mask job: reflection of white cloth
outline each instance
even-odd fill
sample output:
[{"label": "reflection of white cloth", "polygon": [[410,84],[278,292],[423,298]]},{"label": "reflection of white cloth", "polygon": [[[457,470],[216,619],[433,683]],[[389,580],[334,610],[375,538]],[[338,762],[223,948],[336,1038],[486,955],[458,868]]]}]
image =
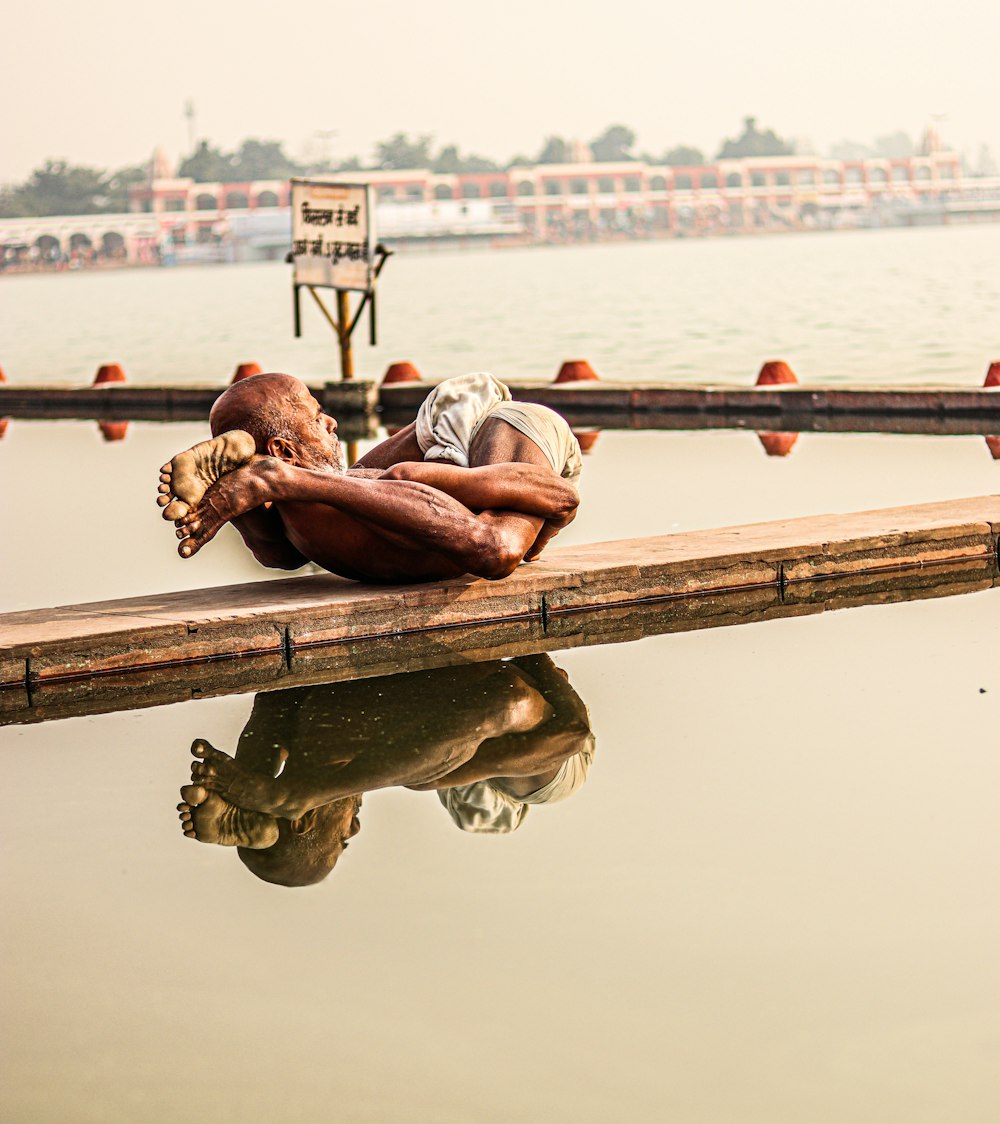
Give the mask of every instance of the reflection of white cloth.
[{"label": "reflection of white cloth", "polygon": [[536,792],[520,797],[513,796],[504,789],[504,778],[494,778],[438,791],[439,799],[460,829],[471,832],[500,834],[514,832],[524,819],[530,805],[556,803],[569,797],[581,787],[585,781],[594,755],[595,741],[593,734],[589,734],[582,750],[562,763],[555,777]]},{"label": "reflection of white cloth", "polygon": [[538,445],[556,473],[576,486],[581,472],[582,460],[579,444],[564,419],[549,408],[538,404],[512,402],[509,389],[492,375],[480,372],[456,377],[439,384],[421,405],[416,420],[416,436],[425,460],[445,462],[468,467],[470,446],[480,427],[489,418],[499,418],[514,427]]}]

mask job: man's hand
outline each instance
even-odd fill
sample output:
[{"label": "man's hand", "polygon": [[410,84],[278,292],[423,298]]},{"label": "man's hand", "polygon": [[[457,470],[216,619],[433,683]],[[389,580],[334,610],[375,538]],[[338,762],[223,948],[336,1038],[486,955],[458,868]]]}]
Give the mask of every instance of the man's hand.
[{"label": "man's hand", "polygon": [[538,558],[549,541],[576,518],[577,509],[575,508],[566,515],[546,520],[535,541],[524,557],[524,562],[532,562]]}]

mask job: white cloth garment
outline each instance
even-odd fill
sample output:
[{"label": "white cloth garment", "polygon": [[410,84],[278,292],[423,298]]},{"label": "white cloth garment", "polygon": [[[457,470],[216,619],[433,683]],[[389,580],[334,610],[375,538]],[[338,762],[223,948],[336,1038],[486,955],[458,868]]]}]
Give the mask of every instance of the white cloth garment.
[{"label": "white cloth garment", "polygon": [[584,784],[594,755],[595,745],[594,735],[589,734],[585,748],[562,763],[556,776],[536,792],[516,798],[504,790],[504,778],[495,778],[437,791],[439,798],[460,830],[476,833],[504,834],[517,830],[527,814],[530,805],[551,804],[568,798]]},{"label": "white cloth garment", "polygon": [[489,418],[499,418],[520,431],[539,447],[556,473],[576,486],[583,466],[579,444],[565,420],[547,407],[538,404],[513,402],[508,388],[493,376],[482,371],[449,379],[434,388],[420,407],[416,421],[416,437],[425,460],[450,463],[468,468],[470,446],[481,425]]}]

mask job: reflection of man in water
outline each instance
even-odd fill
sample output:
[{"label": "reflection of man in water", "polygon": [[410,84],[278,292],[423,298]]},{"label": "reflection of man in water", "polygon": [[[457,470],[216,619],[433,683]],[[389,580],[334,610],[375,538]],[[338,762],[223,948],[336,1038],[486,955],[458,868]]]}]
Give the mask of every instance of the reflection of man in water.
[{"label": "reflection of man in water", "polygon": [[198,552],[226,522],[232,522],[258,561],[269,567],[294,569],[309,561],[350,579],[396,583],[438,580],[468,573],[493,579],[508,576],[523,560],[536,558],[548,541],[576,515],[581,459],[579,445],[564,419],[542,405],[512,402],[508,388],[488,374],[465,375],[439,384],[422,405],[415,422],[371,451],[346,472],[335,424],[301,381],[285,374],[263,374],[236,382],[216,401],[211,414],[213,438],[175,456],[161,471],[158,502],[176,526],[182,558]]},{"label": "reflection of man in water", "polygon": [[241,860],[258,878],[285,885],[308,885],[324,879],[351,838],[360,828],[358,814],[363,792],[399,784],[420,791],[435,789],[454,820],[464,830],[492,832],[515,831],[531,804],[551,803],[569,796],[584,782],[595,747],[586,709],[562,673],[547,656],[535,656],[258,694],[234,758],[198,739],[193,746],[192,783],[181,790],[180,819],[185,835],[206,842],[237,846]]}]

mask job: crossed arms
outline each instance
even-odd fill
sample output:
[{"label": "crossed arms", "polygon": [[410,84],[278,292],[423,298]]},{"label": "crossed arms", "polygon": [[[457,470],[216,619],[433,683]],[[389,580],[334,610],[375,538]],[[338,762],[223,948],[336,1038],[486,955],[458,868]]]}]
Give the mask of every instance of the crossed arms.
[{"label": "crossed arms", "polygon": [[233,522],[256,559],[265,566],[292,569],[309,560],[345,577],[373,581],[429,581],[465,573],[493,579],[508,576],[524,558],[534,559],[552,536],[576,516],[578,492],[548,468],[521,462],[490,464],[474,468],[422,462],[405,462],[384,470],[357,470],[342,474],[290,465],[274,457],[262,456],[222,477],[206,493],[198,508],[177,522],[183,554],[192,554],[212,538],[225,522]]}]

